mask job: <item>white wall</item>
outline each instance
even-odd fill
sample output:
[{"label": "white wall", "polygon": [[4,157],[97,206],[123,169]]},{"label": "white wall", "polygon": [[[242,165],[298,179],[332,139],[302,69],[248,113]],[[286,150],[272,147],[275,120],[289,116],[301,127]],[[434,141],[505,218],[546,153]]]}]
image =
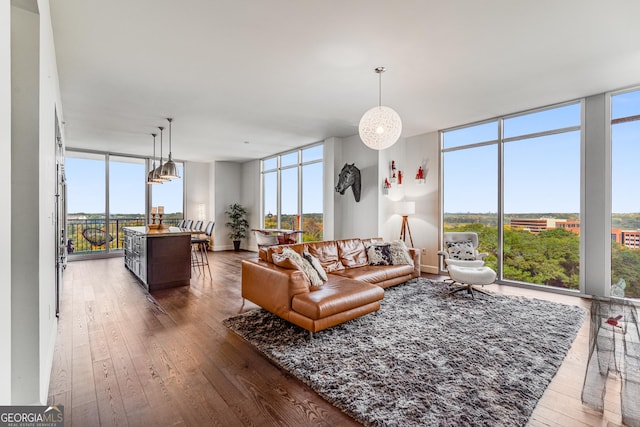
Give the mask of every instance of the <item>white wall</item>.
[{"label": "white wall", "polygon": [[39,133],[39,243],[39,306],[40,350],[39,355],[40,403],[46,403],[55,344],[57,321],[55,314],[55,287],[57,246],[55,224],[56,207],[55,203],[56,173],[56,149],[55,118],[57,113],[61,123],[63,123],[60,91],[51,20],[48,0],[39,0],[38,5],[40,12],[40,65],[39,78],[40,84],[39,115],[40,126]]},{"label": "white wall", "polygon": [[609,296],[611,280],[611,153],[610,146],[611,134],[609,97],[604,94],[587,97],[585,101],[584,162],[584,169],[582,173],[582,188],[581,207],[583,214],[581,218],[583,256],[581,260],[581,283],[584,283],[584,292],[590,295]]},{"label": "white wall", "polygon": [[[250,228],[259,228],[261,223],[261,192],[260,161],[256,160],[241,164],[242,188],[241,192],[242,196],[240,203],[247,209]],[[257,245],[254,233],[249,230],[248,237],[245,242],[247,249],[257,251]]]},{"label": "white wall", "polygon": [[204,204],[205,206],[204,219],[205,223],[213,218],[210,202],[210,172],[211,164],[207,163],[193,162],[187,162],[185,169],[185,183],[186,189],[185,194],[186,198],[184,219],[188,219],[199,220],[199,205]]},{"label": "white wall", "polygon": [[[11,70],[11,5],[9,1],[2,1],[0,5],[0,158],[6,159],[11,158]],[[7,255],[5,250],[5,255],[0,258],[0,339],[3,344],[0,348],[0,405],[9,405],[11,401],[11,353],[12,349],[11,340],[12,325],[11,320],[11,269],[12,259],[11,252]],[[4,209],[0,209],[0,223],[4,224],[6,241],[11,241],[12,231],[11,216],[11,197],[4,197]],[[11,195],[11,162],[5,162],[5,167],[0,169],[0,194]]]},{"label": "white wall", "polygon": [[[390,148],[380,152],[378,190],[381,195],[378,204],[380,234],[386,240],[396,240],[400,237],[401,225],[401,216],[396,213],[396,203],[402,201],[414,201],[416,205],[416,211],[414,215],[409,216],[409,228],[414,247],[421,250],[421,270],[425,272],[438,273],[439,221],[440,214],[439,203],[439,137],[437,131],[400,140]],[[396,171],[402,171],[403,177],[403,185],[393,184],[386,194],[382,189],[384,178],[391,178],[391,161],[395,161]],[[426,169],[426,183],[417,183],[415,178],[419,165]],[[411,246],[408,234],[405,239],[407,245]]]},{"label": "white wall", "polygon": [[377,215],[379,193],[377,189],[378,175],[378,151],[366,147],[361,141],[358,134],[350,137],[342,139],[340,143],[335,145],[334,167],[332,189],[336,185],[339,174],[345,163],[354,163],[361,173],[362,184],[360,201],[356,202],[350,187],[343,196],[334,191],[334,239],[341,239],[359,237],[378,237],[378,213]]},{"label": "white wall", "polygon": [[[214,215],[216,224],[214,231],[214,250],[228,250],[233,249],[233,242],[227,238],[228,230],[224,224],[228,221],[225,212],[230,204],[237,203],[242,203],[243,199],[242,190],[242,164],[233,162],[217,161],[214,165],[214,184],[215,210]],[[247,241],[246,239],[240,243],[242,249],[247,249]]]},{"label": "white wall", "polygon": [[10,246],[12,254],[12,331],[11,335],[12,349],[12,404],[23,404],[36,403],[39,399],[39,358],[40,354],[39,307],[39,224],[39,160],[37,156],[39,145],[39,15],[16,7],[11,8],[12,47],[12,186],[11,190],[12,206],[12,223],[13,232]]},{"label": "white wall", "polygon": [[336,215],[335,210],[335,205],[336,193],[334,188],[337,180],[337,175],[335,174],[336,164],[344,165],[341,161],[336,161],[336,147],[340,147],[342,143],[342,139],[338,138],[329,138],[324,141],[323,152],[323,240],[334,240],[335,236],[335,219]]},{"label": "white wall", "polygon": [[10,331],[11,375],[2,379],[4,391],[8,380],[11,386],[10,404],[41,404],[46,403],[55,337],[55,266],[56,248],[54,222],[55,214],[55,110],[61,111],[58,79],[48,1],[42,0],[36,5],[36,1],[24,1],[11,7],[11,181],[10,195],[11,203],[11,266],[11,327]]}]

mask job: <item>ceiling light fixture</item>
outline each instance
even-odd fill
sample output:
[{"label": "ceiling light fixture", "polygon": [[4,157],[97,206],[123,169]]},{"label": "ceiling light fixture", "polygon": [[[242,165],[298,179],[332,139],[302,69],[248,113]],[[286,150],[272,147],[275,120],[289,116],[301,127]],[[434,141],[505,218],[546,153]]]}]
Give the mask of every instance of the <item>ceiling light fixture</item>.
[{"label": "ceiling light fixture", "polygon": [[166,182],[171,180],[162,176],[163,162],[162,164],[163,156],[163,133],[164,127],[157,127],[160,131],[161,148],[160,151],[160,163],[158,167],[153,170],[155,175],[156,176],[157,176],[161,183],[162,182]]},{"label": "ceiling light fixture", "polygon": [[164,182],[159,176],[157,173],[156,166],[156,138],[157,134],[153,133],[152,132],[153,140],[153,164],[151,169],[148,174],[147,180],[147,184],[156,184]]},{"label": "ceiling light fixture", "polygon": [[169,150],[168,161],[162,166],[160,176],[163,178],[167,179],[180,178],[177,167],[175,163],[172,159],[171,144],[171,130],[172,118],[167,118],[169,125]]},{"label": "ceiling light fixture", "polygon": [[370,148],[377,150],[385,149],[393,145],[399,138],[402,131],[402,122],[396,111],[389,107],[382,106],[381,99],[381,74],[385,71],[385,67],[378,67],[373,70],[379,75],[379,105],[368,110],[362,117],[359,124],[359,134],[362,142]]}]

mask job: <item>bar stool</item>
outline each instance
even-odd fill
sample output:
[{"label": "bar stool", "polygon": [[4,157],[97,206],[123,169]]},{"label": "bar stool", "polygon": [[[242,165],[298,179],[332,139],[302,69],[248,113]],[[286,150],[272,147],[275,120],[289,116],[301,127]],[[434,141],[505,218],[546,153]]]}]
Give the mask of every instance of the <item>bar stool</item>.
[{"label": "bar stool", "polygon": [[192,268],[202,269],[202,273],[204,274],[204,268],[206,265],[211,280],[212,276],[208,260],[207,248],[212,234],[215,222],[209,221],[205,229],[204,234],[205,237],[201,236],[192,236],[191,240],[192,254]]}]

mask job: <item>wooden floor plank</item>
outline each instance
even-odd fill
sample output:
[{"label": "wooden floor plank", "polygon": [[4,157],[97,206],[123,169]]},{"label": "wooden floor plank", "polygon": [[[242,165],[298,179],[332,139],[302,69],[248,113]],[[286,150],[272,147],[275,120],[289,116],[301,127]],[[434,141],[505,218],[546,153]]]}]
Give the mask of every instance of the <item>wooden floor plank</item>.
[{"label": "wooden floor plank", "polygon": [[[50,384],[49,403],[64,404],[66,426],[124,425],[175,426],[209,425],[230,426],[350,426],[359,424],[323,399],[307,386],[273,364],[247,343],[222,325],[222,320],[238,313],[242,305],[240,290],[240,260],[256,256],[255,252],[209,252],[212,276],[193,273],[190,286],[164,290],[148,294],[125,267],[122,258],[70,262],[65,272],[61,297],[61,309]],[[580,395],[588,358],[589,324],[588,319],[580,330],[561,367],[537,405],[529,421],[528,426],[620,426],[619,378],[608,379],[604,413],[599,413],[581,404]],[[489,285],[486,290],[509,295],[518,295],[577,305],[589,310],[589,301],[581,298],[501,285]],[[244,310],[256,307],[247,303]]]}]

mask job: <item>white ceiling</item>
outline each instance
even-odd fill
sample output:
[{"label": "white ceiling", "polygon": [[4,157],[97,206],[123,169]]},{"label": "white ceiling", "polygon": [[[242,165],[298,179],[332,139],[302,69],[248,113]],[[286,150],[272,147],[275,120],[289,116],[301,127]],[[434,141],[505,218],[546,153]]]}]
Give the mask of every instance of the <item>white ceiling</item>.
[{"label": "white ceiling", "polygon": [[361,114],[378,103],[378,78],[373,68],[384,65],[388,71],[382,75],[382,103],[395,109],[403,119],[403,137],[411,136],[640,83],[640,2],[636,0],[450,0],[120,0],[50,0],[62,99],[67,146],[141,155],[152,154],[152,132],[167,124],[166,117],[173,117],[172,152],[175,159],[199,161],[255,159],[327,138],[355,135]]}]

